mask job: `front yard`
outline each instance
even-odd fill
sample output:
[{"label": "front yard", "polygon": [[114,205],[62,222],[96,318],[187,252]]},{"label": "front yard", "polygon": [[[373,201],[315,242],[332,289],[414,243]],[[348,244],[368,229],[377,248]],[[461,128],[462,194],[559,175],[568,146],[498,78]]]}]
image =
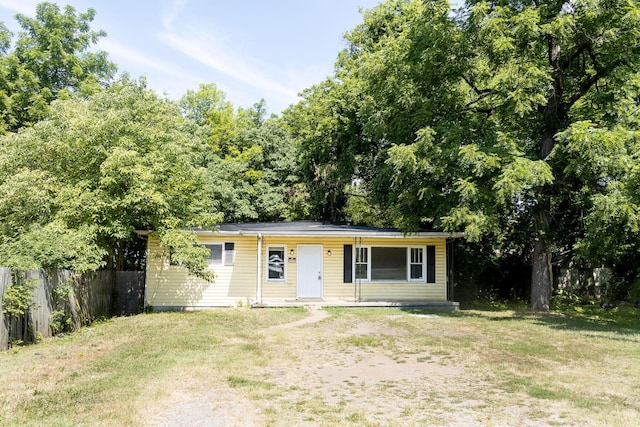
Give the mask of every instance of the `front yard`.
[{"label": "front yard", "polygon": [[278,327],[310,316],[306,309],[227,309],[203,312],[159,313],[111,320],[70,335],[0,354],[0,425],[334,425],[438,425],[453,426],[640,425],[640,323],[635,312],[621,324],[601,319],[607,312],[576,315],[538,315],[523,311],[468,311],[431,314],[416,310],[327,308],[318,321]]}]

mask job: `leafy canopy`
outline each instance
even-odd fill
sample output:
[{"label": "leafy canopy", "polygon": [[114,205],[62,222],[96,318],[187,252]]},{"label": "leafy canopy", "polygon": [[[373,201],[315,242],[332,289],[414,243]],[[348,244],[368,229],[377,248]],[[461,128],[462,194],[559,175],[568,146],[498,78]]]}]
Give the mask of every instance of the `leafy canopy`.
[{"label": "leafy canopy", "polygon": [[193,124],[183,119],[177,106],[171,102],[160,98],[143,83],[125,79],[86,99],[74,97],[52,103],[49,119],[0,139],[0,264],[22,269],[60,267],[83,271],[104,267],[115,268],[122,257],[126,257],[128,245],[135,244],[134,229],[155,229],[163,243],[174,248],[174,258],[181,261],[195,273],[202,273],[205,267],[202,248],[192,247],[196,240],[186,229],[197,226],[210,227],[221,219],[210,203],[207,171],[198,161],[208,150],[206,143],[192,133]]},{"label": "leafy canopy", "polygon": [[0,131],[16,131],[22,127],[29,126],[47,117],[49,105],[53,100],[75,94],[88,95],[100,90],[112,80],[116,67],[107,57],[107,53],[103,51],[93,52],[89,49],[107,34],[103,31],[93,31],[90,26],[96,14],[95,9],[89,9],[85,12],[77,13],[73,7],[66,5],[62,11],[56,3],[43,2],[37,5],[35,17],[31,18],[21,14],[16,15],[16,19],[22,29],[13,42],[13,36],[4,25],[0,25]]}]

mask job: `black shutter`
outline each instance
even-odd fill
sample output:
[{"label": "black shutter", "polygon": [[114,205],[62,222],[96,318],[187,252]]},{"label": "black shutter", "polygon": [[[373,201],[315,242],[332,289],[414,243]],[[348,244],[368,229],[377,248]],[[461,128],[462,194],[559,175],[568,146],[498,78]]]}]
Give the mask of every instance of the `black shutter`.
[{"label": "black shutter", "polygon": [[436,283],[436,256],[435,246],[427,246],[426,263],[427,263],[426,267],[427,273],[427,283]]},{"label": "black shutter", "polygon": [[343,273],[344,271],[343,283],[352,283],[352,276],[353,278],[352,269],[352,265],[353,249],[352,245],[344,245],[344,254],[343,258],[344,264]]}]

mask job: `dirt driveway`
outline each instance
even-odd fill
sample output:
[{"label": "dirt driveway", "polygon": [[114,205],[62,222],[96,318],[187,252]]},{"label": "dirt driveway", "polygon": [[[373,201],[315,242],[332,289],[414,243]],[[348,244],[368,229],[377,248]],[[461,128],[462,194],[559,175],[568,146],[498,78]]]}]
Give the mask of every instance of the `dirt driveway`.
[{"label": "dirt driveway", "polygon": [[[395,328],[386,323],[362,321],[332,323],[328,313],[320,308],[310,308],[310,315],[301,321],[260,330],[265,335],[270,347],[282,353],[264,366],[249,367],[243,378],[254,378],[242,382],[239,387],[224,379],[203,381],[203,372],[186,372],[166,399],[155,404],[147,420],[150,426],[186,426],[335,425],[327,408],[343,413],[338,424],[361,425],[439,425],[454,426],[499,425],[540,426],[549,424],[532,420],[526,406],[501,408],[500,415],[492,414],[493,409],[489,402],[497,392],[489,392],[480,372],[470,375],[468,367],[472,360],[459,365],[448,350],[423,352],[416,348],[394,353],[385,349],[384,341],[412,333],[404,328]],[[447,334],[446,330],[428,326],[424,329],[434,337]],[[437,321],[438,315],[422,315],[424,325]],[[294,406],[296,411],[281,411],[277,408]],[[402,315],[388,315],[391,320]]]}]

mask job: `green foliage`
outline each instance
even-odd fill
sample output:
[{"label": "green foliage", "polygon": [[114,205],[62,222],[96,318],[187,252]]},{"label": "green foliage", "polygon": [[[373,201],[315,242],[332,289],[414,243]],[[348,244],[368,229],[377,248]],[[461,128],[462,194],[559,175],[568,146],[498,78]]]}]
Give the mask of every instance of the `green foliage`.
[{"label": "green foliage", "polygon": [[2,298],[4,312],[13,317],[20,318],[26,315],[33,304],[34,292],[37,281],[32,279],[26,280],[14,280],[11,285],[6,288]]},{"label": "green foliage", "polygon": [[[346,84],[331,80],[327,80],[305,91],[303,95],[305,100],[285,111],[282,118],[292,133],[297,143],[299,152],[299,170],[301,185],[296,193],[305,199],[298,199],[302,211],[306,211],[312,219],[337,221],[343,219],[343,210],[348,198],[345,192],[346,187],[352,183],[359,156],[365,152],[367,141],[357,137],[361,130],[355,119],[356,94]],[[366,172],[374,172],[370,169]]]},{"label": "green foliage", "polygon": [[51,314],[50,322],[50,326],[52,334],[55,335],[69,330],[71,325],[72,320],[70,316],[63,310],[53,310]]},{"label": "green foliage", "polygon": [[153,233],[153,236],[159,238],[161,246],[167,249],[163,255],[169,257],[172,263],[184,267],[197,277],[210,281],[214,281],[215,273],[208,271],[208,264],[205,258],[210,252],[203,245],[199,243],[195,233],[189,230],[179,229],[164,229]]},{"label": "green foliage", "polygon": [[[621,271],[638,255],[640,231],[636,144],[639,125],[640,4],[628,1],[524,2],[506,0],[497,2],[469,0],[459,14],[452,14],[446,1],[413,1],[389,0],[364,13],[364,22],[346,35],[348,47],[338,56],[335,76],[303,93],[303,100],[284,115],[300,144],[303,176],[318,216],[328,219],[343,217],[347,200],[345,189],[356,187],[357,203],[350,203],[348,213],[362,219],[377,211],[380,222],[410,230],[425,226],[465,232],[470,241],[488,240],[495,251],[533,256],[532,299],[541,309],[549,304],[545,292],[551,285],[551,275],[544,272],[554,249],[575,250],[595,266],[610,265]],[[627,270],[628,284],[638,274]]]},{"label": "green foliage", "polygon": [[73,294],[73,284],[72,280],[58,282],[52,291],[51,300],[52,311],[50,321],[50,327],[53,335],[70,330],[72,319],[65,309],[65,308]]},{"label": "green foliage", "polygon": [[180,109],[185,117],[200,125],[204,135],[210,147],[214,152],[224,156],[233,150],[233,143],[237,131],[238,123],[232,104],[225,99],[225,95],[223,91],[217,88],[216,84],[201,84],[198,91],[188,90],[179,102]]},{"label": "green foliage", "polygon": [[579,305],[585,302],[583,298],[578,294],[572,290],[558,289],[554,294],[551,300],[551,307],[555,310],[560,310]]},{"label": "green foliage", "polygon": [[271,118],[258,127],[241,127],[235,141],[237,154],[213,159],[208,168],[211,183],[215,183],[214,193],[218,209],[225,214],[225,221],[231,222],[254,221],[272,221],[288,219],[292,216],[289,206],[289,195],[293,186],[298,180],[296,174],[296,165],[297,151],[290,136],[282,124]]},{"label": "green foliage", "polygon": [[183,115],[196,123],[195,133],[204,137],[211,151],[203,154],[202,165],[206,168],[208,187],[215,208],[224,215],[224,220],[228,222],[257,221],[271,221],[287,219],[294,216],[288,202],[292,188],[298,181],[296,170],[297,150],[287,128],[276,118],[265,118],[266,107],[263,100],[249,109],[239,109],[236,113],[222,91],[213,84],[201,85],[197,92],[189,91],[179,102]]},{"label": "green foliage", "polygon": [[34,19],[19,13],[16,18],[23,31],[19,32],[11,50],[11,33],[3,26],[0,30],[0,94],[0,114],[3,130],[16,131],[22,127],[32,125],[48,115],[49,105],[53,100],[67,98],[73,93],[88,95],[100,90],[111,81],[116,69],[115,65],[108,61],[106,52],[100,51],[94,52],[90,50],[106,33],[91,30],[90,25],[95,16],[95,10],[91,9],[78,14],[72,6],[66,6],[62,11],[57,4],[45,2],[37,5]]},{"label": "green foliage", "polygon": [[[160,232],[197,226],[210,227],[221,219],[212,204],[207,171],[200,160],[209,150],[205,141],[192,133],[193,123],[182,118],[176,105],[159,97],[142,82],[131,81],[126,78],[107,89],[85,99],[74,97],[53,102],[49,119],[18,133],[0,138],[0,264],[22,269],[35,268],[69,268],[80,272],[103,267],[121,269],[126,259],[138,246],[134,230],[152,228]],[[200,265],[194,261],[189,267]]]}]

